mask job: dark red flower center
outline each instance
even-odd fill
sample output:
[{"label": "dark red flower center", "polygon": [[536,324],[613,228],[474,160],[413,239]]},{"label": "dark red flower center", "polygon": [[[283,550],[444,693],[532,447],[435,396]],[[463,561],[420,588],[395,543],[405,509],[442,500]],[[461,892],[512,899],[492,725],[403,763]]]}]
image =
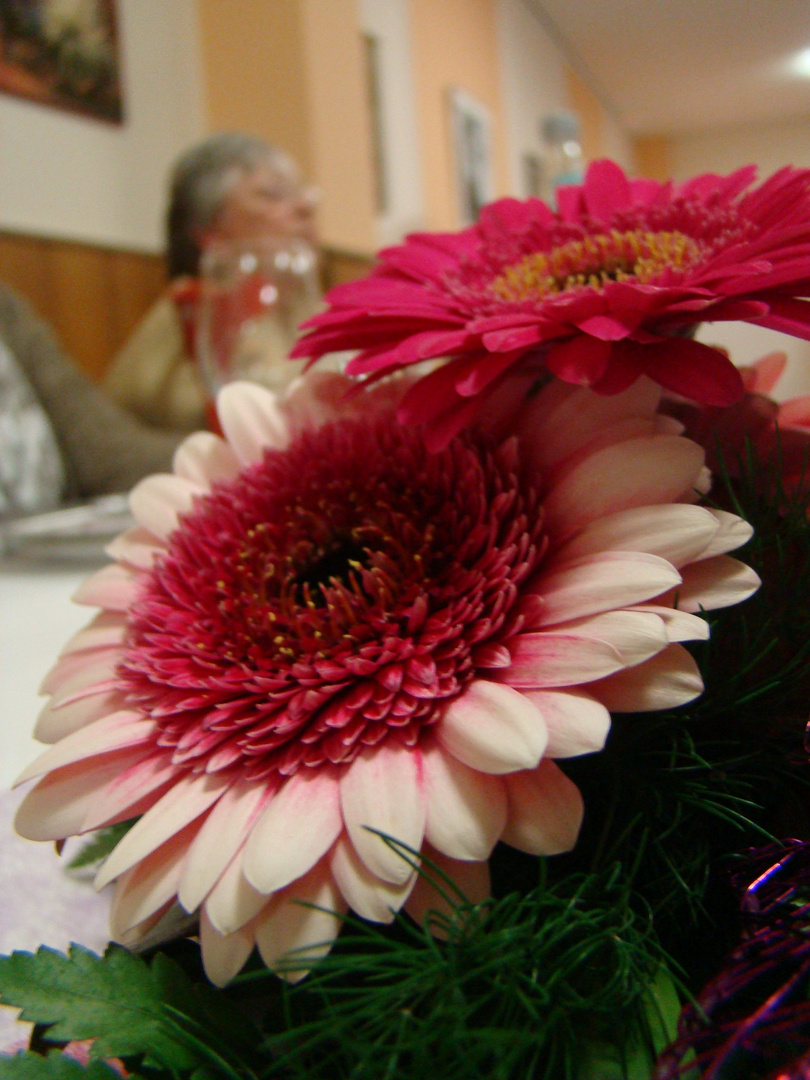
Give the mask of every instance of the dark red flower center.
[{"label": "dark red flower center", "polygon": [[513,610],[519,586],[539,561],[542,512],[537,494],[522,472],[514,440],[495,448],[473,434],[457,439],[441,454],[428,454],[418,433],[401,427],[389,415],[373,424],[343,421],[300,436],[286,451],[267,451],[263,460],[199,501],[171,536],[167,552],[149,574],[134,610],[120,673],[122,686],[141,709],[159,721],[159,745],[172,749],[174,763],[214,771],[238,764],[247,777],[351,761],[361,749],[395,736],[412,746],[437,718],[441,704],[458,695],[479,668],[505,662],[502,644],[518,629]]}]

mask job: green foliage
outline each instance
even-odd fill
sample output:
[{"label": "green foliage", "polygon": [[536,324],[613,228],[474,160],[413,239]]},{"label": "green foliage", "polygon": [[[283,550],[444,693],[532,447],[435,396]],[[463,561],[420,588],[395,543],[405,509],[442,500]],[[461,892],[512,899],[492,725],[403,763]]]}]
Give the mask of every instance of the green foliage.
[{"label": "green foliage", "polygon": [[22,1008],[21,1019],[47,1026],[46,1040],[57,1042],[95,1038],[92,1053],[95,1058],[116,1057],[142,1059],[144,1064],[177,1076],[202,1071],[199,1075],[246,1077],[254,1075],[241,1058],[253,1045],[243,1017],[234,1017],[223,999],[204,983],[194,984],[175,961],[158,954],[150,964],[122,948],[112,945],[102,958],[74,944],[67,955],[43,946],[34,954],[21,951],[0,959],[0,1002]]},{"label": "green foliage", "polygon": [[28,1052],[19,1054],[0,1060],[0,1080],[120,1080],[120,1074],[110,1066],[101,1061],[93,1061],[85,1066],[57,1051],[52,1051],[46,1056]]},{"label": "green foliage", "polygon": [[90,837],[68,863],[68,869],[74,870],[92,866],[102,861],[113,849],[134,824],[136,819],[132,819],[99,830]]}]

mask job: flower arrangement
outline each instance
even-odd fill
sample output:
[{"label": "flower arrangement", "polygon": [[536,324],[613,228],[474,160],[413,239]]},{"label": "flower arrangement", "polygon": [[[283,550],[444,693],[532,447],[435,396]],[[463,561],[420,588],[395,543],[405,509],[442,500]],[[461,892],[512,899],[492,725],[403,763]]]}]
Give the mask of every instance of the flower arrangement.
[{"label": "flower arrangement", "polygon": [[[33,1051],[0,1061],[0,1076],[79,1076],[84,1065],[46,1048],[91,1039],[87,1073],[179,1077],[538,1077],[592,1080],[779,1075],[799,1077],[810,1048],[806,946],[807,759],[803,743],[810,669],[804,404],[775,406],[764,396],[780,373],[773,358],[741,376],[722,352],[693,342],[686,331],[700,319],[744,319],[809,336],[810,173],[787,169],[755,188],[751,169],[675,187],[629,180],[611,163],[597,163],[554,213],[537,200],[497,202],[462,234],[414,237],[385,253],[368,280],[337,288],[297,349],[300,356],[357,348],[349,377],[311,370],[281,399],[256,385],[230,384],[217,399],[219,434],[196,433],[178,449],[173,473],[144,480],[130,495],[137,526],[110,545],[111,564],[88,579],[76,599],[99,612],[66,646],[47,679],[36,736],[49,746],[20,778],[35,781],[18,811],[17,831],[38,841],[92,833],[100,887],[114,882],[110,950],[100,958],[79,948],[0,957],[0,998],[37,1023]],[[445,356],[427,375],[411,365]]]}]

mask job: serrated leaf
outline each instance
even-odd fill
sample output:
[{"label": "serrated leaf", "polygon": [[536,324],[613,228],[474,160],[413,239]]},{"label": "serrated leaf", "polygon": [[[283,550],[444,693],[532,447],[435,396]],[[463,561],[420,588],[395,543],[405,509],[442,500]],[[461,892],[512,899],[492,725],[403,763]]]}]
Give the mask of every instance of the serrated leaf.
[{"label": "serrated leaf", "polygon": [[58,1051],[53,1051],[46,1057],[30,1052],[18,1053],[12,1056],[0,1057],[0,1080],[120,1080],[120,1074],[103,1061],[93,1061],[85,1066]]},{"label": "serrated leaf", "polygon": [[183,1018],[189,1018],[189,1028],[212,1030],[211,1013],[200,1005],[192,984],[180,967],[165,957],[156,957],[151,969],[144,960],[117,946],[111,946],[102,957],[74,944],[67,955],[43,946],[35,954],[20,952],[0,958],[0,1002],[22,1009],[21,1019],[49,1026],[47,1037],[56,1041],[95,1039],[92,1051],[93,1057],[125,1057],[144,1054],[145,1062],[175,1072],[187,1072],[209,1062],[215,1053],[199,1042],[199,1037],[184,1030]]}]

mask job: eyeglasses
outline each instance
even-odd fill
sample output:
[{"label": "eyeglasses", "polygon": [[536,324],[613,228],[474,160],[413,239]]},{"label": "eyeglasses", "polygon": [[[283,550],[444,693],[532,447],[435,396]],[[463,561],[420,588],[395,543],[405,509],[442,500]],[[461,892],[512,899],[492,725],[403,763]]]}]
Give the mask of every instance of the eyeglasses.
[{"label": "eyeglasses", "polygon": [[302,203],[309,207],[316,207],[321,197],[321,191],[316,185],[301,185],[297,183],[284,181],[278,183],[261,187],[259,194],[274,202],[295,202]]}]

